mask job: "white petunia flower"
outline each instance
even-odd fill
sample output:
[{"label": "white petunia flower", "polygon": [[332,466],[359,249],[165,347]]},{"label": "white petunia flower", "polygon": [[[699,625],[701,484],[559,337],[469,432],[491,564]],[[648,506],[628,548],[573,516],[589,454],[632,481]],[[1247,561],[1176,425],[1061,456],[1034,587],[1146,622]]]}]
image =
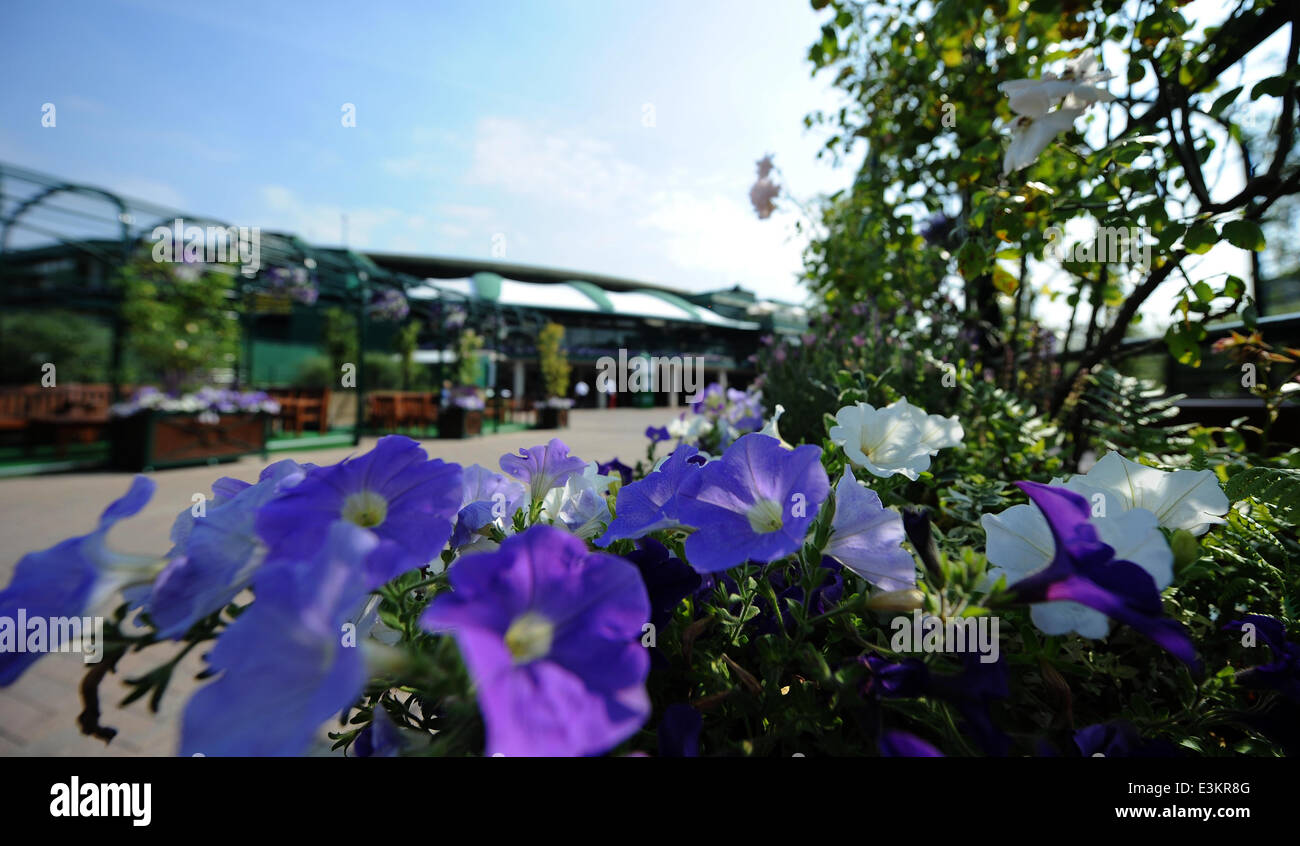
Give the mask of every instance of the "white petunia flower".
[{"label": "white petunia flower", "polygon": [[1076,118],[1094,103],[1114,101],[1114,95],[1095,84],[1113,78],[1113,74],[1095,72],[1095,56],[1085,53],[1069,63],[1061,75],[1049,71],[1039,79],[1008,80],[997,87],[1008,96],[1008,105],[1018,116],[1012,126],[1012,138],[1004,157],[1003,176],[1007,175],[1032,164],[1057,135],[1072,128]]},{"label": "white petunia flower", "polygon": [[714,425],[705,415],[699,414],[688,415],[684,413],[669,422],[666,427],[670,436],[688,444],[696,444],[700,438],[712,431]]},{"label": "white petunia flower", "polygon": [[1092,103],[1114,101],[1114,95],[1095,84],[1114,78],[1114,74],[1108,72],[1100,73],[1095,71],[1096,59],[1091,53],[1085,53],[1069,63],[1061,75],[1049,71],[1039,79],[1022,79],[1006,81],[998,85],[998,89],[1008,96],[1008,107],[1017,114],[1033,119],[1038,119],[1048,114],[1054,104],[1059,100],[1064,108],[1084,108]]},{"label": "white petunia flower", "polygon": [[1107,514],[1136,509],[1146,509],[1155,515],[1161,527],[1173,530],[1182,529],[1201,536],[1213,525],[1223,523],[1222,516],[1228,512],[1230,504],[1213,471],[1206,469],[1198,471],[1187,469],[1164,471],[1131,461],[1114,452],[1109,452],[1092,466],[1085,475],[1073,475],[1066,481],[1054,480],[1052,484],[1060,484],[1095,503],[1097,494],[1104,495]]},{"label": "white petunia flower", "polygon": [[778,425],[779,419],[785,411],[784,406],[780,404],[776,404],[772,418],[767,421],[759,433],[774,438],[785,448],[789,450],[794,450],[793,446],[785,441],[781,436],[778,429]]},{"label": "white petunia flower", "polygon": [[963,433],[957,419],[928,414],[903,399],[878,410],[865,402],[840,409],[836,416],[837,425],[830,427],[829,436],[832,441],[842,446],[850,462],[880,477],[902,474],[913,481],[930,466],[930,459],[941,448],[960,444]]},{"label": "white petunia flower", "polygon": [[959,446],[964,439],[964,431],[956,417],[946,417],[936,414],[928,414],[922,409],[909,403],[904,397],[886,407],[891,409],[897,407],[906,414],[921,431],[923,444],[932,456],[937,454],[940,449]]},{"label": "white petunia flower", "polygon": [[606,495],[610,486],[615,480],[613,475],[601,475],[595,472],[596,465],[594,461],[584,469],[583,473],[571,475],[562,488],[553,488],[544,496],[540,517],[554,524],[558,523],[572,533],[586,540],[591,540],[601,534],[604,528],[612,519]]},{"label": "white petunia flower", "polygon": [[[980,521],[986,533],[986,556],[994,569],[990,570],[987,585],[993,584],[1000,575],[1006,575],[1009,585],[1049,566],[1055,554],[1055,543],[1046,519],[1036,505],[1015,505],[996,515],[985,514]],[[1097,531],[1100,540],[1114,548],[1116,559],[1130,561],[1149,573],[1161,591],[1173,581],[1173,554],[1152,512],[1139,507],[1133,510],[1109,512],[1107,517],[1093,517],[1089,520]],[[1073,632],[1088,638],[1104,638],[1109,630],[1108,618],[1103,613],[1071,601],[1055,601],[1031,605],[1031,617],[1035,625],[1046,634],[1057,635]]]},{"label": "white petunia flower", "polygon": [[1061,108],[1037,119],[1021,116],[1013,125],[1011,141],[1004,156],[1003,175],[1007,175],[1032,164],[1057,135],[1072,128],[1077,117],[1085,110],[1081,108]]}]

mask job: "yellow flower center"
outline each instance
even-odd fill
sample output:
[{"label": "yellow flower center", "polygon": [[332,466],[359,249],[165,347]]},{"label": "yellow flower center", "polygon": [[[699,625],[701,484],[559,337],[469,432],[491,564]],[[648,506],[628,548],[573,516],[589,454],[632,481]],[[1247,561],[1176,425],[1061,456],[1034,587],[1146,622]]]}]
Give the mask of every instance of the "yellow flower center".
[{"label": "yellow flower center", "polygon": [[763,499],[755,503],[748,511],[746,515],[754,532],[761,534],[773,532],[781,530],[783,526],[783,510],[780,504],[773,500]]},{"label": "yellow flower center", "polygon": [[386,518],[388,505],[386,500],[382,496],[370,491],[361,491],[347,496],[342,511],[342,518],[364,528],[371,528],[382,524]]},{"label": "yellow flower center", "polygon": [[545,656],[550,650],[554,635],[554,624],[543,616],[531,611],[523,614],[514,620],[505,633],[505,643],[516,664],[524,664]]}]

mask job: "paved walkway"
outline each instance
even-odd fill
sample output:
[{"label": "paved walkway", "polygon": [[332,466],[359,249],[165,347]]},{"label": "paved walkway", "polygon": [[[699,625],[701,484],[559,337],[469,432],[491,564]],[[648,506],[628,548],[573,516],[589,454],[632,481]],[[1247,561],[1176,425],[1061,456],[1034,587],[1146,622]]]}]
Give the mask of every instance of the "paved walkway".
[{"label": "paved walkway", "polygon": [[[161,645],[121,659],[116,676],[110,675],[101,686],[102,723],[120,731],[110,744],[81,735],[75,719],[81,708],[77,687],[86,669],[79,654],[53,654],[43,657],[12,686],[0,689],[0,755],[175,755],[179,714],[195,685],[193,677],[203,666],[196,649],[180,664],[158,715],[150,715],[143,699],[123,709],[115,707],[128,690],[121,681],[160,664],[174,652]],[[0,480],[0,585],[8,585],[16,562],[28,551],[46,548],[70,536],[91,531],[103,507],[126,491],[131,475],[108,472],[67,474]],[[560,437],[579,458],[602,461],[617,457],[630,466],[646,452],[645,427],[665,424],[674,412],[657,409],[574,410],[569,430],[516,432],[464,440],[425,440],[429,455],[464,464],[478,463],[495,469],[500,455]],[[146,510],[114,528],[109,542],[120,551],[163,552],[169,547],[168,534],[177,513],[191,505],[194,493],[209,493],[211,482],[222,475],[253,481],[265,463],[252,457],[219,466],[165,470],[153,474],[158,489]],[[272,454],[273,461],[284,457],[326,465],[373,447],[375,439],[367,438],[360,447]]]}]

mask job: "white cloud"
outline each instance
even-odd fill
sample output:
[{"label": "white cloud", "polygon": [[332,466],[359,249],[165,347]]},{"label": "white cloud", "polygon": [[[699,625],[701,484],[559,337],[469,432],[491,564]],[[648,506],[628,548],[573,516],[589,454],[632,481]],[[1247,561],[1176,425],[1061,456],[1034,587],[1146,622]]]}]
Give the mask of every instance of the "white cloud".
[{"label": "white cloud", "polygon": [[506,118],[484,118],[477,125],[470,171],[467,176],[468,183],[501,187],[517,194],[536,196],[591,211],[613,209],[635,197],[648,180],[640,168],[620,158],[610,144],[574,131],[549,131],[536,124]]},{"label": "white cloud", "polygon": [[683,190],[655,192],[650,198],[651,211],[636,222],[638,227],[658,234],[665,257],[707,287],[741,284],[764,295],[784,299],[802,300],[806,293],[795,281],[802,267],[801,255],[805,240],[795,233],[791,215],[779,214],[765,221],[756,218],[743,191],[738,191],[735,198],[719,192],[703,195]]},{"label": "white cloud", "polygon": [[310,242],[325,244],[339,244],[342,236],[343,214],[347,215],[347,241],[349,247],[377,249],[395,233],[381,231],[387,229],[404,230],[409,224],[408,215],[395,208],[383,207],[344,208],[332,203],[311,203],[304,200],[290,189],[280,185],[271,185],[261,188],[260,197],[268,214],[265,226],[293,232]]},{"label": "white cloud", "polygon": [[339,244],[342,232],[342,215],[347,214],[347,243],[353,248],[400,252],[464,254],[485,253],[492,234],[501,228],[495,225],[495,212],[492,208],[470,205],[440,204],[427,213],[413,212],[389,206],[346,207],[333,203],[309,202],[287,187],[268,184],[258,193],[263,206],[260,216],[264,227],[292,232],[311,242],[328,245]]},{"label": "white cloud", "polygon": [[381,166],[385,172],[402,179],[420,178],[425,179],[436,179],[444,174],[439,167],[438,158],[431,154],[416,154],[408,156],[386,158],[381,161]]}]

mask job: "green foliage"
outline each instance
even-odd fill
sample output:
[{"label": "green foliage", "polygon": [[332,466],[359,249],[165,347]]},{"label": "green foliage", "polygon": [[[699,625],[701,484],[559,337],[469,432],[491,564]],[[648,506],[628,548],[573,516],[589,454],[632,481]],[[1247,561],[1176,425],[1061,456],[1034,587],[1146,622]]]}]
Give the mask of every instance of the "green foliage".
[{"label": "green foliage", "polygon": [[1081,435],[1075,443],[1085,443],[1099,451],[1116,450],[1126,455],[1138,453],[1156,455],[1183,454],[1193,442],[1187,435],[1192,425],[1174,422],[1180,412],[1177,405],[1184,395],[1168,395],[1161,387],[1137,378],[1124,376],[1111,368],[1104,367],[1087,375],[1077,411]]},{"label": "green foliage", "polygon": [[[406,381],[400,356],[376,351],[368,351],[365,357],[363,375],[366,390],[417,390],[429,388],[430,381],[424,369],[416,369],[410,381]],[[329,360],[323,356],[313,356],[304,359],[299,366],[294,379],[294,386],[309,388],[338,388],[340,370],[335,369]]]},{"label": "green foliage", "polygon": [[213,271],[191,280],[172,273],[173,265],[139,259],[123,267],[117,280],[123,295],[122,314],[126,328],[125,348],[137,372],[131,380],[158,383],[171,390],[200,386],[208,381],[213,368],[233,366],[238,348],[240,327],[234,299],[235,281],[228,273]]},{"label": "green foliage", "polygon": [[548,397],[565,397],[568,392],[571,368],[562,345],[564,334],[564,327],[558,323],[548,322],[539,333],[537,340],[537,347],[544,388]]},{"label": "green foliage", "polygon": [[334,370],[330,359],[324,356],[310,356],[305,358],[300,362],[293,381],[294,386],[317,389],[333,387],[338,384],[338,375],[340,371]]},{"label": "green foliage", "polygon": [[464,386],[478,385],[482,369],[479,354],[485,342],[473,329],[465,328],[460,334],[457,340],[456,350],[457,358],[455,373],[457,385]]},{"label": "green foliage", "polygon": [[36,384],[40,379],[42,365],[47,362],[55,363],[59,382],[106,382],[109,378],[111,331],[106,323],[83,314],[59,309],[37,311],[15,310],[0,314],[0,384]]},{"label": "green foliage", "polygon": [[[851,302],[873,303],[886,325],[948,324],[967,332],[982,363],[995,367],[1008,354],[1017,368],[1023,363],[1023,324],[1041,299],[1062,300],[1072,308],[1062,348],[1085,350],[1062,366],[1066,372],[1046,404],[1059,415],[1076,376],[1114,358],[1125,335],[1142,320],[1142,306],[1160,286],[1185,284],[1167,346],[1178,360],[1197,366],[1205,322],[1252,307],[1242,280],[1183,265],[1183,259],[1225,242],[1245,251],[1263,251],[1269,207],[1300,192],[1300,181],[1289,163],[1296,123],[1287,116],[1285,137],[1244,133],[1239,123],[1253,98],[1286,96],[1285,108],[1294,108],[1294,74],[1284,74],[1244,90],[1221,91],[1219,71],[1255,49],[1288,21],[1272,3],[1242,2],[1229,20],[1204,20],[1194,29],[1173,0],[1135,6],[1102,0],[1033,3],[1013,11],[960,1],[917,5],[907,0],[863,4],[847,0],[817,0],[825,19],[808,58],[846,96],[843,109],[810,114],[804,122],[827,132],[823,153],[838,162],[865,152],[851,186],[824,200],[821,231],[806,254],[806,280],[834,308]],[[1117,100],[1092,106],[1026,168],[1003,175],[1003,154],[1014,118],[999,83],[1041,77],[1068,59],[1105,54],[1118,78],[1105,84]],[[1141,234],[1150,262],[1063,242],[1070,222]],[[1211,151],[1233,144],[1255,164],[1243,191],[1219,192],[1203,170]],[[1036,281],[1036,263],[1053,259],[1067,272],[1067,284],[1050,289]],[[1001,383],[1024,398],[1025,381],[1017,376]]]},{"label": "green foliage", "polygon": [[402,389],[410,389],[414,387],[416,377],[415,372],[414,351],[418,348],[418,339],[422,326],[418,320],[412,320],[400,328],[394,335],[393,346],[400,359]]},{"label": "green foliage", "polygon": [[404,388],[402,365],[400,360],[397,356],[376,351],[368,351],[365,356],[363,365],[366,390],[399,390]]},{"label": "green foliage", "polygon": [[322,316],[323,322],[322,332],[326,350],[333,374],[339,374],[344,363],[355,363],[357,359],[357,327],[355,315],[341,307],[332,307],[325,310]]},{"label": "green foliage", "polygon": [[1257,467],[1247,467],[1231,476],[1225,488],[1227,495],[1234,501],[1252,499],[1260,503],[1269,503],[1273,517],[1295,525],[1300,524],[1300,469]]}]

